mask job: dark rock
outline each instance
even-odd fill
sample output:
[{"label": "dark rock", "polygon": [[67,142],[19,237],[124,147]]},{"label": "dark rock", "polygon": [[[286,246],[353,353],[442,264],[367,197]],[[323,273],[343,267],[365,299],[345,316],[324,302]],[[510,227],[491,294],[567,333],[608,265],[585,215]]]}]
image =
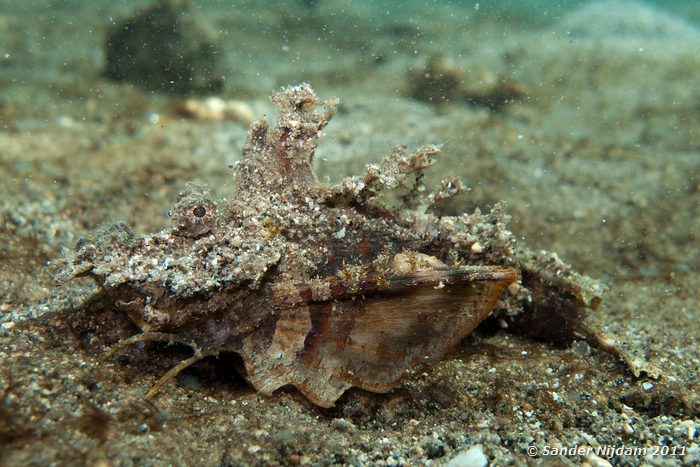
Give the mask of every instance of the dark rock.
[{"label": "dark rock", "polygon": [[408,94],[415,99],[437,105],[449,103],[464,103],[477,107],[484,107],[493,112],[500,112],[509,104],[520,100],[527,93],[527,89],[521,82],[490,70],[471,71],[463,64],[441,54],[429,58],[424,68],[409,70],[408,75],[409,88]]},{"label": "dark rock", "polygon": [[424,446],[424,451],[428,459],[434,459],[443,457],[445,454],[445,447],[443,444],[435,442],[431,442]]},{"label": "dark rock", "polygon": [[108,35],[106,43],[106,77],[112,80],[132,83],[148,90],[179,94],[203,94],[221,91],[224,81],[222,61],[223,57],[222,48],[214,32],[205,20],[191,8],[189,0],[158,0],[154,5],[117,23]]}]

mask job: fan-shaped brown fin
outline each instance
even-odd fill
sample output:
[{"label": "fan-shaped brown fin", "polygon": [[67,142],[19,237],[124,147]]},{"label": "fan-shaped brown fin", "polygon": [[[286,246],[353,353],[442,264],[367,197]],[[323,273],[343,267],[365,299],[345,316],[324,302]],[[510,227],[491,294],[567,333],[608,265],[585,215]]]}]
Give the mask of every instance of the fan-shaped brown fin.
[{"label": "fan-shaped brown fin", "polygon": [[[322,407],[331,407],[344,391],[353,386],[376,392],[385,392],[392,389],[409,366],[439,359],[476,328],[490,313],[504,288],[519,277],[517,271],[498,267],[466,267],[461,269],[420,271],[406,276],[390,278],[384,286],[370,278],[363,295],[341,295],[343,299],[320,302],[303,301],[280,312],[272,342],[265,352],[245,359],[250,381],[262,393],[269,393],[286,384],[293,384],[311,401]],[[306,295],[301,286],[300,295]]]},{"label": "fan-shaped brown fin", "polygon": [[281,309],[275,324],[275,330],[270,345],[264,349],[253,347],[245,347],[241,353],[246,371],[248,380],[256,389],[264,394],[269,395],[281,386],[294,383],[294,377],[298,363],[296,353],[303,348],[306,336],[311,330],[311,323],[309,314],[304,305]]}]

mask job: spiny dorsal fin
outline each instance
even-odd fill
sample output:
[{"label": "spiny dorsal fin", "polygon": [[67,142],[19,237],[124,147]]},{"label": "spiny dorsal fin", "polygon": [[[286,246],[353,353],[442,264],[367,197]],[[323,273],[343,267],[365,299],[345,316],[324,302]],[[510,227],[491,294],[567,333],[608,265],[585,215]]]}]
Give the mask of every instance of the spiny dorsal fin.
[{"label": "spiny dorsal fin", "polygon": [[309,85],[305,84],[284,88],[272,95],[271,99],[278,109],[278,125],[270,131],[266,118],[256,121],[251,128],[243,152],[243,156],[237,167],[236,184],[238,192],[242,194],[259,192],[261,190],[277,192],[286,191],[306,192],[318,185],[311,166],[320,131],[328,124],[334,113],[335,101],[320,101]]}]

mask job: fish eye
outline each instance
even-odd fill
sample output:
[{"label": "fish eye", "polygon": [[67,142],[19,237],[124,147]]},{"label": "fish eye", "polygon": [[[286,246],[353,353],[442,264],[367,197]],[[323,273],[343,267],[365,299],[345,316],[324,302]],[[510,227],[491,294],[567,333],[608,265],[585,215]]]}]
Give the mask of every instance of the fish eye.
[{"label": "fish eye", "polygon": [[198,205],[192,211],[193,215],[197,217],[197,218],[201,218],[205,216],[207,214],[207,210],[204,206]]}]

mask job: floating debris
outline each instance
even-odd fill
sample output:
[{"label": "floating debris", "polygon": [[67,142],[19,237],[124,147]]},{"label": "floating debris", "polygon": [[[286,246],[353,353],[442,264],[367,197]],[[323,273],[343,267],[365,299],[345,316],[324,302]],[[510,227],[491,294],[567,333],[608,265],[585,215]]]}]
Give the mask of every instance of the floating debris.
[{"label": "floating debris", "polygon": [[[527,316],[522,322],[540,334],[547,326],[557,338],[580,339],[584,312],[598,304],[601,290],[595,282],[576,273],[551,253],[530,253],[516,244],[500,204],[489,212],[440,217],[433,212],[434,203],[465,190],[457,179],[444,180],[438,193],[425,194],[423,172],[433,164],[438,148],[428,144],[409,154],[405,147],[396,148],[380,165],[368,164],[362,174],[328,187],[318,182],[311,168],[318,138],[332,117],[336,101],[320,101],[310,87],[305,84],[277,91],[271,98],[278,108],[278,125],[271,130],[266,119],[255,121],[235,170],[235,191],[229,198],[215,202],[203,186],[188,183],[171,212],[173,229],[137,238],[125,224],[118,224],[98,234],[94,240],[80,240],[76,253],[65,260],[62,278],[92,277],[143,332],[114,346],[115,352],[133,343],[148,341],[176,342],[190,346],[195,354],[174,367],[155,384],[149,396],[188,365],[225,351],[240,354],[249,383],[266,395],[284,385],[295,385],[311,402],[327,408],[352,386],[375,392],[390,391],[409,367],[436,361],[468,335],[496,308],[509,319]],[[381,203],[382,195],[403,189],[406,206],[390,210]]]}]

